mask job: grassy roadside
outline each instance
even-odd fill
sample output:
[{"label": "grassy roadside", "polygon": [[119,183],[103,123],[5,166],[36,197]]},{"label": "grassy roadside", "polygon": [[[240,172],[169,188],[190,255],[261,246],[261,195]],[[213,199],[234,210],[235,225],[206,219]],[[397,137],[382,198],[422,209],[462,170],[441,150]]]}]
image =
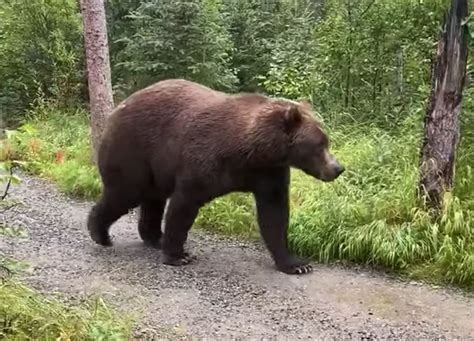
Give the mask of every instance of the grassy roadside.
[{"label": "grassy roadside", "polygon": [[23,284],[17,280],[3,279],[0,284],[0,339],[9,340],[126,340],[131,339],[131,331],[132,323],[123,319],[105,305],[103,301],[99,299],[79,305],[69,306],[57,300],[49,298]]},{"label": "grassy roadside", "polygon": [[[49,298],[24,284],[20,277],[29,265],[6,257],[0,254],[0,340],[126,340],[131,339],[133,319],[122,316],[106,305],[101,298],[91,299],[84,303],[72,305],[64,303],[57,299]],[[9,225],[0,218],[0,237],[9,238],[27,238],[27,230]],[[0,200],[0,214],[15,204],[7,199]],[[8,172],[0,171],[0,184],[8,183]],[[0,166],[8,169],[5,164],[0,162]],[[0,186],[3,195],[4,186]],[[14,181],[21,181],[17,177]]]},{"label": "grassy roadside", "polygon": [[[122,316],[105,304],[101,298],[90,299],[86,302],[78,304],[66,304],[57,299],[49,298],[25,284],[21,278],[22,272],[27,269],[29,265],[11,259],[0,256],[0,340],[127,340],[131,338],[134,321],[130,318]],[[23,231],[6,226],[0,222],[0,234],[9,238],[18,238],[24,235]]]},{"label": "grassy roadside", "polygon": [[[439,283],[452,284],[474,291],[474,176],[471,171],[474,166],[474,147],[469,136],[462,141],[457,161],[455,193],[449,194],[442,217],[434,221],[421,209],[414,193],[418,176],[419,126],[415,117],[407,120],[397,133],[391,134],[369,126],[330,129],[329,134],[334,143],[333,151],[349,169],[341,179],[329,184],[320,183],[297,171],[293,171],[291,191],[291,214],[290,241],[292,248],[301,254],[323,262],[342,260],[381,266],[414,278],[422,278]],[[81,111],[65,114],[49,108],[46,115],[34,115],[43,118],[28,121],[2,145],[3,158],[17,158],[28,162],[28,170],[35,174],[49,178],[56,182],[61,190],[71,195],[94,199],[101,191],[96,169],[90,164],[88,128],[86,114]],[[196,222],[197,227],[223,234],[258,238],[252,198],[244,194],[232,194],[216,200],[202,209]]]}]

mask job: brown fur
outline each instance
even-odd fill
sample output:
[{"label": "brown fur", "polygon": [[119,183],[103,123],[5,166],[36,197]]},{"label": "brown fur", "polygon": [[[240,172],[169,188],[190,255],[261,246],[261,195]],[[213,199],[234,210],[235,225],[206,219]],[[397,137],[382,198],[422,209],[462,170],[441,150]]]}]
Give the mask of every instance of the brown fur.
[{"label": "brown fur", "polygon": [[[98,164],[104,187],[102,198],[90,212],[88,226],[92,237],[98,244],[111,245],[108,230],[111,224],[133,207],[140,206],[139,233],[144,241],[153,245],[161,245],[164,253],[164,263],[176,265],[186,264],[190,259],[183,247],[188,233],[201,206],[217,197],[236,191],[251,192],[256,198],[259,223],[263,238],[280,270],[289,273],[309,272],[309,266],[289,254],[286,244],[286,234],[288,223],[288,198],[289,166],[297,167],[311,175],[326,181],[334,180],[344,170],[328,152],[328,139],[311,113],[309,105],[252,94],[229,95],[186,80],[167,80],[159,82],[132,95],[118,106],[109,118],[98,155]],[[171,201],[167,210],[163,239],[160,224],[167,199]]]}]

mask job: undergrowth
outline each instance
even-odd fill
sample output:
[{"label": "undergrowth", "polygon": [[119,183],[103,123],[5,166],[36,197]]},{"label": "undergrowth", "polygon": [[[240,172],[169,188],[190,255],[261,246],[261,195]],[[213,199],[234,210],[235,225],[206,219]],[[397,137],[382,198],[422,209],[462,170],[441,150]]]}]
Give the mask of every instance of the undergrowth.
[{"label": "undergrowth", "polygon": [[[131,338],[133,320],[116,314],[116,312],[108,308],[100,298],[73,306],[65,304],[58,300],[49,298],[21,283],[19,276],[30,268],[28,264],[0,255],[0,340],[126,340]],[[11,208],[15,204],[8,199],[8,184],[13,178],[17,184],[21,180],[6,170],[11,170],[11,162],[0,159],[0,185],[6,186],[0,202],[0,213]],[[25,229],[7,224],[5,219],[0,219],[0,237],[11,238],[24,238],[28,235]],[[7,148],[2,148],[4,154]]]},{"label": "undergrowth", "polygon": [[16,281],[5,279],[0,284],[0,339],[7,340],[125,340],[130,339],[131,331],[131,321],[127,321],[120,318],[106,306],[101,299],[75,306],[68,306],[57,300],[46,297],[34,290]]},{"label": "undergrowth", "polygon": [[[417,278],[458,285],[470,290],[474,289],[474,177],[472,170],[474,163],[474,147],[470,138],[463,138],[457,159],[455,192],[446,194],[444,211],[441,218],[433,219],[422,209],[415,192],[418,179],[418,164],[421,128],[419,115],[412,115],[392,134],[370,126],[328,128],[328,134],[333,142],[332,150],[346,167],[346,172],[333,183],[321,183],[296,170],[292,171],[291,197],[290,246],[300,254],[324,262],[343,260],[380,266]],[[89,135],[86,115],[79,111],[69,116],[52,110],[45,119],[30,120],[6,141],[3,150],[4,157],[19,158],[29,162],[28,170],[55,180],[64,192],[94,199],[100,192],[100,185],[95,168],[90,164]],[[206,230],[254,239],[258,237],[253,199],[249,194],[234,193],[215,200],[201,210],[195,225]]]},{"label": "undergrowth", "polygon": [[61,190],[67,194],[75,196],[93,199],[97,198],[100,193],[101,187],[96,167],[92,165],[91,159],[88,118],[86,112],[80,109],[69,113],[66,117],[61,111],[41,106],[34,114],[35,119],[30,118],[16,131],[8,131],[6,139],[0,149],[0,159],[14,159],[18,158],[28,161],[27,172],[48,178],[56,182]]}]

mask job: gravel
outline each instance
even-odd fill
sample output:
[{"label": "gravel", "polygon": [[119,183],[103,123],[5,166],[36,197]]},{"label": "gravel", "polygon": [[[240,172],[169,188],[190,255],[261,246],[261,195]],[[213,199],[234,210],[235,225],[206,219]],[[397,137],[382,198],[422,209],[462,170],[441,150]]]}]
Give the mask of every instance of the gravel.
[{"label": "gravel", "polygon": [[160,251],[143,246],[138,236],[134,214],[122,217],[112,228],[114,247],[106,248],[94,244],[86,233],[85,220],[92,203],[70,199],[58,193],[54,186],[43,180],[24,176],[22,184],[11,189],[10,197],[20,203],[2,214],[8,226],[24,227],[28,235],[24,238],[0,237],[1,253],[29,263],[32,267],[26,278],[31,285],[45,293],[59,294],[66,299],[76,300],[92,295],[100,295],[123,312],[140,314],[139,324],[135,333],[137,339],[167,338],[174,339],[204,338],[209,339],[342,339],[417,339],[421,338],[474,339],[474,299],[453,290],[434,288],[420,283],[400,281],[372,271],[339,268],[315,264],[313,273],[303,276],[286,275],[276,271],[268,254],[261,244],[249,244],[225,239],[192,230],[187,248],[198,258],[195,262],[183,267],[171,267],[160,264]]}]

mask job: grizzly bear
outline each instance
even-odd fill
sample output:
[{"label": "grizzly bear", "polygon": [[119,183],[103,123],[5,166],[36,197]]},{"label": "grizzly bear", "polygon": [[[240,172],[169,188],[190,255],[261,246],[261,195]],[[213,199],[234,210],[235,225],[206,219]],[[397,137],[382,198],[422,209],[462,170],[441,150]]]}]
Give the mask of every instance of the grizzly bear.
[{"label": "grizzly bear", "polygon": [[[171,79],[158,82],[133,94],[117,106],[108,119],[98,152],[98,166],[103,186],[102,196],[88,214],[88,228],[91,238],[97,243],[105,246],[110,245],[109,227],[131,209],[139,206],[138,232],[144,243],[161,248],[164,265],[186,265],[193,259],[184,249],[188,234],[201,207],[215,198],[235,191],[252,193],[256,202],[257,220],[262,237],[279,271],[290,274],[300,274],[312,271],[309,263],[291,254],[287,246],[287,232],[289,221],[289,193],[290,167],[295,167],[322,181],[333,181],[345,170],[329,151],[328,138],[311,112],[309,104],[271,98],[260,94],[226,94],[187,80]],[[160,230],[167,200],[169,205],[166,211],[164,233]]]}]

